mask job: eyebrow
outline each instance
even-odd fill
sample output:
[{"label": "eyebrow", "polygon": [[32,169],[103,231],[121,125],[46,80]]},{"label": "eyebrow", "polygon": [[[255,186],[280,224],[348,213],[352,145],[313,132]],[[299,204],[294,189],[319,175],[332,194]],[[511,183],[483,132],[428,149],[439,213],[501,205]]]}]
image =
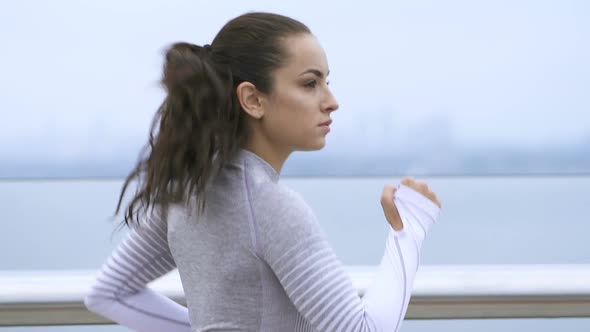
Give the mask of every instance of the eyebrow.
[{"label": "eyebrow", "polygon": [[[325,75],[320,70],[316,69],[308,69],[300,74],[299,76],[301,76],[308,73],[311,73],[321,78],[322,77]],[[328,76],[330,72],[329,69],[326,74],[326,76]]]}]

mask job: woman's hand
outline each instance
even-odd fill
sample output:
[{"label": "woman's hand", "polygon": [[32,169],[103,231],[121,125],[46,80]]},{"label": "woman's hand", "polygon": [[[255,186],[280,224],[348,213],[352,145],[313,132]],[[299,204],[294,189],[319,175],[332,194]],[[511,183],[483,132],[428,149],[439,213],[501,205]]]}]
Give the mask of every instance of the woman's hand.
[{"label": "woman's hand", "polygon": [[[394,198],[396,187],[387,184],[384,188],[381,198],[381,203],[385,216],[387,220],[394,230],[399,231],[403,229],[403,224],[397,208],[394,202]],[[404,185],[414,190],[428,198],[440,208],[441,208],[441,204],[436,195],[429,188],[425,182],[417,182],[411,177],[406,177],[400,182]]]}]

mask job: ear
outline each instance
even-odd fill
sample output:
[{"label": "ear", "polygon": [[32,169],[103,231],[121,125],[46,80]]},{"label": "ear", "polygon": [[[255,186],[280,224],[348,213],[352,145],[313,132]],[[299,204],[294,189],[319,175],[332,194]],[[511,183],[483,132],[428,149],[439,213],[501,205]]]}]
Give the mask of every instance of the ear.
[{"label": "ear", "polygon": [[252,117],[256,119],[262,118],[264,114],[264,109],[262,105],[260,92],[256,89],[255,85],[249,82],[241,82],[236,89],[237,96],[241,106],[244,111]]}]

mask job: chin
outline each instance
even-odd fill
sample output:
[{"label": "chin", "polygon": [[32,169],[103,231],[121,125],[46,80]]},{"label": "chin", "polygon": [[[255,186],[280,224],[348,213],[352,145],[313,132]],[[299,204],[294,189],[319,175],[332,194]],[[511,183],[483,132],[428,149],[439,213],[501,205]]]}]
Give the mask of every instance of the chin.
[{"label": "chin", "polygon": [[309,151],[315,151],[323,149],[326,145],[326,143],[325,139],[321,139],[323,140],[316,142],[306,150]]},{"label": "chin", "polygon": [[326,145],[326,138],[322,138],[312,142],[307,142],[298,146],[295,150],[296,151],[315,151],[323,149]]}]

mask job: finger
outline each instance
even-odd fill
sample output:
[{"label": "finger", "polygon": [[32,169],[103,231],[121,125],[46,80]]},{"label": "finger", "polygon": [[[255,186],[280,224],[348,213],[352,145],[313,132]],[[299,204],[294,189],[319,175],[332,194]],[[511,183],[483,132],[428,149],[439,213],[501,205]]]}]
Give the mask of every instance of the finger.
[{"label": "finger", "polygon": [[424,182],[419,182],[417,183],[416,184],[416,189],[423,194],[425,194],[429,192],[429,189],[426,183]]},{"label": "finger", "polygon": [[406,177],[400,182],[403,184],[409,187],[412,187],[415,183],[416,182],[414,178],[412,177]]},{"label": "finger", "polygon": [[432,196],[433,196],[432,199],[435,204],[440,208],[442,208],[442,205],[440,201],[436,195],[436,194],[433,193]]},{"label": "finger", "polygon": [[423,195],[426,197],[434,203],[440,208],[441,208],[441,203],[439,199],[438,198],[435,193],[429,190],[428,192]]}]

